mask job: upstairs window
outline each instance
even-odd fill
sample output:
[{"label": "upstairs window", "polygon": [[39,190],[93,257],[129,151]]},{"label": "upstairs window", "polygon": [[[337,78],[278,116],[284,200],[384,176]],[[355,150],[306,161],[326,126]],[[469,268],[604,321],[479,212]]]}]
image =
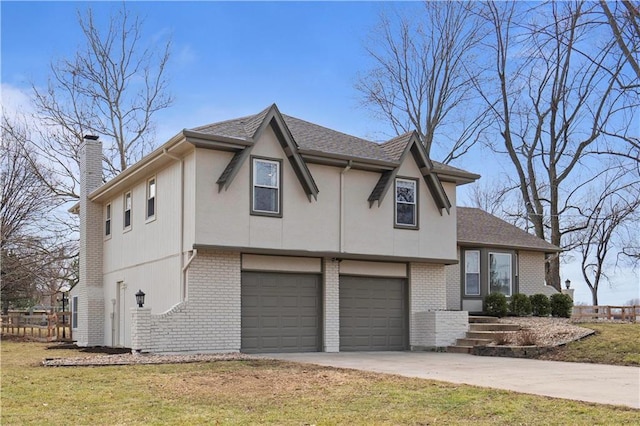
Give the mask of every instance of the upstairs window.
[{"label": "upstairs window", "polygon": [[252,200],[251,213],[260,215],[281,216],[281,161],[253,158],[252,165]]},{"label": "upstairs window", "polygon": [[155,177],[147,180],[147,192],[146,215],[146,219],[149,220],[155,218],[155,211],[156,203],[155,205],[156,195],[156,181]]},{"label": "upstairs window", "polygon": [[417,181],[415,180],[398,178],[395,182],[395,192],[396,196],[395,201],[395,223],[396,227],[411,228],[417,228],[418,224],[417,219]]},{"label": "upstairs window", "polygon": [[108,236],[107,237],[111,235],[111,204],[107,204],[105,210],[105,236]]},{"label": "upstairs window", "polygon": [[124,209],[123,226],[125,230],[130,229],[131,227],[131,217],[132,201],[132,197],[131,192],[128,192],[124,194]]}]

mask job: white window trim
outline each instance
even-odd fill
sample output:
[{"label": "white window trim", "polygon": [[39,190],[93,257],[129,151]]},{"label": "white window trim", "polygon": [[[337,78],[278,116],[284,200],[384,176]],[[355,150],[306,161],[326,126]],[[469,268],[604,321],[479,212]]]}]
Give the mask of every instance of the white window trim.
[{"label": "white window trim", "polygon": [[[145,223],[151,222],[155,220],[157,215],[157,193],[158,189],[156,176],[155,175],[146,180],[146,191],[145,214]],[[153,197],[154,199],[154,215],[149,215],[148,209],[150,197],[150,182],[154,180],[154,190],[155,192]]]},{"label": "white window trim", "polygon": [[[394,207],[395,208],[394,215],[394,223],[396,227],[416,229],[418,226],[418,184],[417,180],[404,178],[396,178],[394,185],[394,196],[395,200]],[[398,182],[407,182],[413,184],[414,196],[414,201],[410,202],[398,201],[397,192]],[[414,209],[414,213],[413,218],[414,220],[412,224],[402,223],[398,223],[398,204],[402,204],[413,205]]]},{"label": "white window trim", "polygon": [[505,294],[506,297],[512,297],[514,289],[513,268],[513,256],[511,253],[499,252],[491,252],[491,250],[488,254],[487,265],[487,277],[488,293],[491,294],[491,257],[496,255],[499,256],[509,256],[509,275],[508,273],[509,281],[509,294]]},{"label": "white window trim", "polygon": [[[112,206],[111,202],[105,205],[105,211],[104,226],[103,231],[104,229],[104,239],[106,240],[111,239],[113,232],[113,219]],[[107,233],[107,223],[109,223],[109,233]]]},{"label": "white window trim", "polygon": [[[480,250],[465,250],[464,252],[465,257],[464,264],[465,262],[464,269],[464,292],[465,296],[481,296],[481,254]],[[467,289],[467,274],[477,274],[478,278],[478,293],[469,293]],[[477,267],[477,271],[467,271],[467,257],[468,253],[477,253],[478,259]]]},{"label": "white window trim", "polygon": [[[133,206],[132,192],[128,191],[123,194],[123,231],[126,232],[132,230],[133,216],[132,214]],[[127,201],[127,196],[129,196],[130,203],[129,212],[129,224],[127,227],[126,223]]]},{"label": "white window trim", "polygon": [[[281,216],[282,205],[281,170],[281,161],[273,160],[262,158],[252,158],[252,179],[251,194],[252,198],[251,203],[251,212],[260,215],[277,216],[277,217]],[[277,190],[277,211],[260,210],[255,208],[255,188],[257,187],[275,189]],[[257,163],[260,162],[274,164],[277,166],[277,186],[258,185],[256,182],[257,178]]]}]

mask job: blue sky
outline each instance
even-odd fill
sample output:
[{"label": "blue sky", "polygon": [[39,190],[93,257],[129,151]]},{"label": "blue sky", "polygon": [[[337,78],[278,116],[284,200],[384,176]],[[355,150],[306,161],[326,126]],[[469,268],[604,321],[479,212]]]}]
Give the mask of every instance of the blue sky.
[{"label": "blue sky", "polygon": [[[126,5],[131,11],[145,18],[145,41],[164,40],[171,35],[173,44],[170,72],[172,92],[176,100],[172,108],[159,116],[158,137],[164,140],[181,129],[257,112],[275,102],[283,112],[355,135],[381,139],[381,133],[390,131],[385,126],[372,120],[370,115],[359,106],[358,95],[353,88],[357,73],[365,69],[368,60],[363,48],[369,30],[376,24],[380,10],[392,6],[381,2],[178,2],[133,2]],[[72,55],[81,42],[81,34],[77,24],[76,10],[85,10],[86,2],[6,2],[2,1],[2,83],[27,90],[30,83],[45,84],[50,59]],[[119,2],[91,3],[97,17],[106,18],[110,11],[120,7]],[[414,3],[397,5],[392,7],[419,7]]]},{"label": "blue sky", "polygon": [[[390,128],[361,107],[354,85],[359,72],[363,72],[371,65],[364,49],[368,35],[377,22],[381,11],[395,8],[420,10],[420,3],[358,2],[126,2],[130,12],[144,18],[144,45],[171,38],[173,45],[169,75],[175,102],[172,107],[156,116],[158,144],[162,143],[182,129],[255,113],[276,102],[282,112],[347,133],[374,140],[381,140],[392,135]],[[77,22],[77,10],[84,11],[89,2],[13,2],[1,1],[0,5],[1,21],[1,74],[3,103],[18,108],[25,101],[32,85],[45,86],[50,64],[56,58],[71,57],[83,41]],[[602,288],[599,299],[604,304],[620,304],[639,296],[637,278],[626,269],[625,276],[617,279],[615,289]],[[510,172],[501,161],[487,161],[486,153],[474,152],[453,165],[481,174],[487,180],[501,172]],[[575,264],[563,266],[562,281],[568,277],[574,282],[578,301],[589,302],[590,296],[585,284],[581,283],[579,268]],[[122,5],[118,2],[90,2],[97,18],[104,20]]]}]

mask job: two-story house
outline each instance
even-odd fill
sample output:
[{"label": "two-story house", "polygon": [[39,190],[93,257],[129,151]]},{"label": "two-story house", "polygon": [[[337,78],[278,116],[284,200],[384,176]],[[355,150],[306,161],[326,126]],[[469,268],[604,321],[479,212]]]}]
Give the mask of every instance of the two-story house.
[{"label": "two-story house", "polygon": [[[102,184],[101,143],[95,138],[85,138],[81,154],[80,247],[80,282],[72,294],[74,336],[80,346],[122,346],[149,352],[208,352],[231,351],[256,352],[372,350],[401,350],[446,346],[465,333],[467,325],[466,311],[448,311],[446,265],[458,265],[456,210],[456,187],[476,180],[480,176],[431,161],[415,133],[408,133],[381,144],[354,137],[285,115],[274,105],[257,114],[183,131],[106,184]],[[145,292],[144,308],[136,307],[135,293]]]}]

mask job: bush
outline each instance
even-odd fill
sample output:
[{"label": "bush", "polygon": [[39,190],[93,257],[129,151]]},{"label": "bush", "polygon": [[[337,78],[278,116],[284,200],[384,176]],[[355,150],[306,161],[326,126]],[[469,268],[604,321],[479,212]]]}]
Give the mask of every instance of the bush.
[{"label": "bush", "polygon": [[532,315],[540,317],[547,317],[551,312],[551,307],[549,299],[545,294],[536,294],[531,296],[530,295],[530,300],[532,311]]},{"label": "bush", "polygon": [[502,317],[506,316],[508,311],[508,307],[507,300],[505,295],[501,293],[493,293],[486,296],[483,301],[483,311],[487,314],[493,316]]},{"label": "bush", "polygon": [[516,316],[527,316],[531,314],[532,310],[531,302],[526,294],[515,294],[511,297],[510,308],[511,313]]},{"label": "bush", "polygon": [[573,305],[573,301],[569,295],[558,293],[551,295],[550,300],[551,312],[552,316],[570,318]]},{"label": "bush", "polygon": [[518,332],[516,340],[520,346],[537,346],[537,335],[531,330],[526,329]]},{"label": "bush", "polygon": [[501,332],[503,333],[494,333],[493,336],[493,342],[497,345],[507,345],[511,343],[512,339],[512,337],[510,333],[506,332]]}]

